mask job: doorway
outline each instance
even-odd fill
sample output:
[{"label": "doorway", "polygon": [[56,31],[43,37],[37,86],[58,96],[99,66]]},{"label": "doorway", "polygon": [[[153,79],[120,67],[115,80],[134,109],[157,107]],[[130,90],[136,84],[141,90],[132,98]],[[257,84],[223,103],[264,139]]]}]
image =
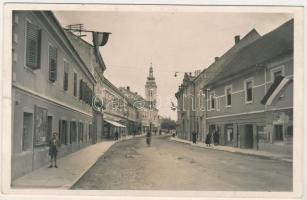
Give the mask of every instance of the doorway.
[{"label": "doorway", "polygon": [[253,148],[253,126],[252,124],[249,124],[245,125],[245,148]]},{"label": "doorway", "polygon": [[31,149],[32,147],[32,143],[33,125],[33,114],[31,113],[24,112],[23,115],[23,125],[22,142],[22,151],[27,151]]}]

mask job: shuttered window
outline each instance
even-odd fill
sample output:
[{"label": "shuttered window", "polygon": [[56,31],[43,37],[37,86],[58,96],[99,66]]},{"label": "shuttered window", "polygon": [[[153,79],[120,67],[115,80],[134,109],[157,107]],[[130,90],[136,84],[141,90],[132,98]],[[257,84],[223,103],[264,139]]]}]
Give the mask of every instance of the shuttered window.
[{"label": "shuttered window", "polygon": [[49,79],[51,82],[55,82],[57,79],[57,48],[50,45],[49,46]]},{"label": "shuttered window", "polygon": [[34,25],[28,21],[26,23],[26,66],[30,68],[35,70],[40,68],[40,59],[41,39],[41,31],[38,26]]},{"label": "shuttered window", "polygon": [[79,86],[79,95],[80,93],[79,99],[82,100],[83,98],[83,81],[81,78]]},{"label": "shuttered window", "polygon": [[69,76],[68,78],[69,72],[69,63],[66,61],[64,61],[64,75],[63,84],[63,88],[66,92],[68,89],[68,84]]},{"label": "shuttered window", "polygon": [[77,95],[77,75],[78,74],[74,73],[74,84],[73,93],[76,98]]}]

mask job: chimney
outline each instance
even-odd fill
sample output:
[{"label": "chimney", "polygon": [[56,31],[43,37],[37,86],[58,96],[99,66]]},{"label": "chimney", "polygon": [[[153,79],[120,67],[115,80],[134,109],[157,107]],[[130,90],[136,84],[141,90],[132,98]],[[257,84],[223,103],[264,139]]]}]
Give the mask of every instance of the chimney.
[{"label": "chimney", "polygon": [[130,87],[128,86],[127,85],[127,90],[130,91]]},{"label": "chimney", "polygon": [[235,40],[235,44],[238,44],[240,40],[240,35],[236,35],[234,38]]},{"label": "chimney", "polygon": [[219,60],[219,57],[215,57],[215,62]]},{"label": "chimney", "polygon": [[189,76],[192,76],[192,74],[193,73],[189,72]]}]

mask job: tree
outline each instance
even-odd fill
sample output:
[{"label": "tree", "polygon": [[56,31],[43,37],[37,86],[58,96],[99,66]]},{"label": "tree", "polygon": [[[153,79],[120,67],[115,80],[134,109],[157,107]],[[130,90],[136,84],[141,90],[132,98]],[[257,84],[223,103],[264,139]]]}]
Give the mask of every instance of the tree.
[{"label": "tree", "polygon": [[176,129],[176,122],[170,118],[162,118],[161,123],[161,128],[164,129],[170,130],[175,129]]}]

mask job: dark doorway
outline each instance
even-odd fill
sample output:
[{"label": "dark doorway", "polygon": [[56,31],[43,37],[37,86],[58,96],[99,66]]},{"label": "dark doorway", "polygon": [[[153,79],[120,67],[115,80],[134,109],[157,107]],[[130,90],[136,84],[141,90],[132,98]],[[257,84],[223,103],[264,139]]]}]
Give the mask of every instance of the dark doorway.
[{"label": "dark doorway", "polygon": [[253,125],[251,124],[247,124],[245,127],[245,148],[253,148]]}]

